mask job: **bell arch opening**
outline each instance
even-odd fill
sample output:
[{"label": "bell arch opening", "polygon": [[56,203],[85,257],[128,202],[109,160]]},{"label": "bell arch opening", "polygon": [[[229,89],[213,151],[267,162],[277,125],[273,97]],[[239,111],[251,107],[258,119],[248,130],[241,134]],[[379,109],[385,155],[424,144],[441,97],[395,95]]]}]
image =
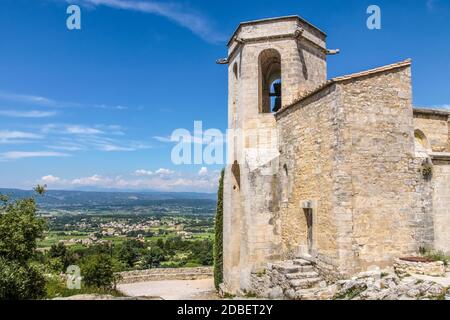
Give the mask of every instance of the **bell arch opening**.
[{"label": "bell arch opening", "polygon": [[266,49],[261,52],[258,59],[259,63],[259,113],[267,113],[276,112],[281,109],[282,103],[282,87],[281,56],[277,50],[273,49]]}]

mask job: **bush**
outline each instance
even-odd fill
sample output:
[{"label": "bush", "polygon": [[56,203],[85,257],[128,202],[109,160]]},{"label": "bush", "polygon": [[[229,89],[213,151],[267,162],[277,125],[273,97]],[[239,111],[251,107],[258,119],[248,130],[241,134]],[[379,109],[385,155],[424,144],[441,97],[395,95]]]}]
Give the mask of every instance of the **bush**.
[{"label": "bush", "polygon": [[33,257],[37,244],[37,239],[42,237],[44,229],[44,220],[37,218],[36,213],[36,205],[34,199],[23,199],[11,203],[7,203],[0,211],[0,256],[8,260],[13,260],[25,263]]},{"label": "bush", "polygon": [[22,264],[17,261],[11,261],[0,257],[0,300],[22,300],[39,299],[45,297],[45,278],[37,267],[33,265]]},{"label": "bush", "polygon": [[158,247],[152,247],[149,251],[147,255],[145,255],[142,268],[147,269],[156,268],[160,267],[161,261],[162,263],[165,259],[163,250]]},{"label": "bush", "polygon": [[72,265],[76,263],[78,259],[77,255],[70,251],[66,247],[63,243],[59,243],[56,245],[52,245],[48,253],[48,261],[47,263],[51,270],[58,272],[65,272],[68,266]]},{"label": "bush", "polygon": [[99,254],[97,255],[89,256],[83,263],[81,267],[81,274],[85,286],[106,289],[111,289],[115,288],[117,279],[114,274],[113,265],[111,257],[105,254]]},{"label": "bush", "polygon": [[142,243],[136,240],[128,240],[123,243],[119,249],[118,254],[118,259],[129,267],[133,267],[135,263],[139,260],[141,254],[140,252],[143,248],[144,247]]},{"label": "bush", "polygon": [[423,250],[420,253],[425,257],[430,259],[434,261],[442,261],[446,267],[448,265],[450,258],[450,257],[446,255],[443,251]]},{"label": "bush", "polygon": [[[34,265],[29,262],[36,256],[37,239],[42,237],[44,228],[44,221],[36,217],[36,204],[34,198],[18,200],[10,203],[8,198],[0,195],[0,200],[2,204],[0,207],[0,300],[37,299],[44,297],[45,293],[45,280],[40,270]],[[39,194],[43,194],[46,190],[43,186],[36,190]]]},{"label": "bush", "polygon": [[215,230],[214,253],[214,258],[213,256],[214,264],[214,281],[217,291],[223,280],[223,192],[224,174],[224,170],[222,170],[221,175],[219,182],[218,196],[216,217],[215,222]]}]

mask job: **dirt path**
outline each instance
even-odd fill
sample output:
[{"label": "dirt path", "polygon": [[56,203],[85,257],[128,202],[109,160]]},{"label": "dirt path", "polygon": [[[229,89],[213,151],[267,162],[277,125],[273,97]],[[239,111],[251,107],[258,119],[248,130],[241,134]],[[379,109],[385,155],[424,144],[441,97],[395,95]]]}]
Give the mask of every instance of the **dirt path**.
[{"label": "dirt path", "polygon": [[118,285],[118,289],[128,296],[137,297],[151,296],[154,297],[160,297],[166,300],[180,300],[184,299],[189,300],[213,300],[218,298],[214,288],[213,279],[197,280],[180,280],[158,281],[153,281]]}]

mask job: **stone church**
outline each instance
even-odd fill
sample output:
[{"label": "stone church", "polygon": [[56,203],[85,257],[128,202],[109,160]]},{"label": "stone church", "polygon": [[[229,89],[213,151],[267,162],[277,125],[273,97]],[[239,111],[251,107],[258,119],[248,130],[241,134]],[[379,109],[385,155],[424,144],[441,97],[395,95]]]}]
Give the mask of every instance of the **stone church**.
[{"label": "stone church", "polygon": [[314,264],[324,276],[336,279],[347,277],[374,266],[387,267],[397,258],[417,254],[420,248],[450,251],[450,111],[413,107],[411,80],[412,61],[408,60],[361,72],[331,79],[327,79],[327,56],[339,51],[326,49],[326,33],[297,16],[289,16],[241,23],[228,42],[228,57],[217,62],[228,65],[229,83],[228,124],[231,133],[228,140],[229,156],[224,185],[224,290],[230,293],[241,293],[251,290],[253,274],[262,270],[269,264],[300,257]]}]

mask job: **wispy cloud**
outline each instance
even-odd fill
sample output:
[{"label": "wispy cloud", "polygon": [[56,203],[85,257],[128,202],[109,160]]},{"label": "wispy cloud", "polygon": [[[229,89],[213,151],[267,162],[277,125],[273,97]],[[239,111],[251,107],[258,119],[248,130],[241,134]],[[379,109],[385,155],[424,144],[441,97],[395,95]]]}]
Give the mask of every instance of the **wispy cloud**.
[{"label": "wispy cloud", "polygon": [[131,140],[124,138],[125,134],[125,129],[118,125],[101,125],[97,124],[92,126],[76,124],[58,124],[53,123],[44,125],[40,128],[40,132],[47,135],[51,142],[46,144],[52,149],[66,151],[85,151],[94,150],[108,152],[129,152],[152,148],[149,144],[142,141]]},{"label": "wispy cloud", "polygon": [[50,157],[67,157],[71,155],[69,154],[57,152],[45,151],[12,151],[8,152],[0,153],[0,159],[5,160],[12,160],[28,158]]},{"label": "wispy cloud", "polygon": [[43,183],[47,184],[49,188],[68,188],[70,189],[84,187],[91,187],[109,189],[129,189],[142,190],[181,191],[214,192],[217,190],[219,175],[219,171],[207,172],[206,168],[202,168],[199,173],[179,172],[169,169],[161,168],[154,171],[141,169],[124,176],[120,175],[116,176],[107,176],[96,174],[90,176],[75,178],[63,178],[51,174],[44,176],[35,182],[39,183]]},{"label": "wispy cloud", "polygon": [[27,111],[7,110],[0,110],[0,116],[10,117],[21,118],[43,118],[55,116],[58,113],[55,111],[43,111],[33,110]]},{"label": "wispy cloud", "polygon": [[113,110],[127,110],[128,107],[121,105],[92,104],[86,103],[82,103],[63,101],[55,100],[50,98],[37,95],[24,94],[20,94],[2,91],[0,91],[0,100],[8,101],[30,105],[35,106],[54,108],[91,108]]},{"label": "wispy cloud", "polygon": [[0,130],[0,144],[6,144],[23,143],[31,139],[42,139],[43,137],[44,136],[38,134],[27,132],[20,131]]},{"label": "wispy cloud", "polygon": [[[171,2],[162,2],[138,0],[79,0],[75,3],[91,7],[104,6],[117,9],[134,11],[161,16],[166,18],[185,28],[186,28],[206,41],[212,43],[218,43],[223,41],[227,38],[215,29],[212,22],[204,15],[184,5]],[[66,0],[66,2],[74,3],[74,0]]]}]

